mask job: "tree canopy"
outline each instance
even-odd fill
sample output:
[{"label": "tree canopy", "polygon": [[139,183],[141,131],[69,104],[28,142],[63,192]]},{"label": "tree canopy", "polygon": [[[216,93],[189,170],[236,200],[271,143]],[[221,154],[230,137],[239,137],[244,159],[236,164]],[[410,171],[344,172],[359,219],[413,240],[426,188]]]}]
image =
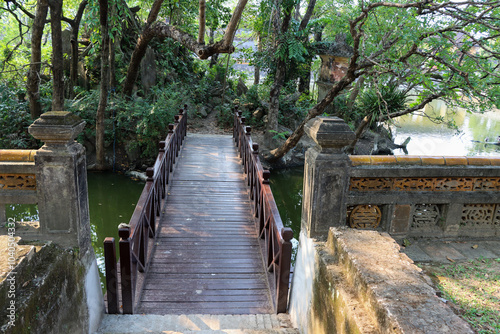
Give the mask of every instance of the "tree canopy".
[{"label": "tree canopy", "polygon": [[[0,78],[21,89],[25,85],[32,118],[42,113],[40,83],[51,81],[52,110],[64,109],[64,99],[73,99],[79,90],[90,88],[78,82],[79,62],[85,60],[90,77],[101,86],[101,101],[98,116],[104,118],[108,95],[113,91],[133,99],[142,60],[151,44],[176,58],[186,54],[202,59],[234,51],[233,39],[238,27],[252,30],[258,49],[252,56],[252,63],[267,71],[268,97],[266,132],[266,144],[276,146],[273,136],[284,117],[283,108],[287,103],[315,99],[308,88],[315,55],[326,44],[342,40],[353,50],[344,77],[335,82],[324,98],[297,116],[303,119],[285,143],[271,152],[271,159],[278,159],[295,146],[302,135],[305,122],[324,113],[326,106],[335,103],[334,114],[354,121],[359,136],[368,124],[389,121],[393,118],[421,109],[427,103],[438,98],[445,100],[449,106],[460,106],[472,111],[481,111],[500,106],[500,1],[484,0],[357,1],[291,0],[238,0],[231,9],[225,0],[153,0],[147,1],[113,0],[6,0],[0,7],[0,16],[4,27],[0,44]],[[71,26],[69,52],[60,32]],[[293,89],[305,98],[284,98],[283,87],[288,95]],[[97,122],[101,147],[104,122]],[[162,66],[173,66],[174,61]]]}]

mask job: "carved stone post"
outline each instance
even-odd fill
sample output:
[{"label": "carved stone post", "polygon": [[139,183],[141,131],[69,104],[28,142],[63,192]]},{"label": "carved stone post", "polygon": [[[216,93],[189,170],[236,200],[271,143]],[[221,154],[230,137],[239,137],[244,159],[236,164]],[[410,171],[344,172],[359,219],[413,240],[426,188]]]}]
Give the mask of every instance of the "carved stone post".
[{"label": "carved stone post", "polygon": [[64,247],[79,247],[81,255],[86,253],[91,248],[86,165],[84,147],[73,139],[84,129],[85,122],[77,116],[65,111],[52,111],[43,114],[28,129],[29,133],[34,137],[44,142],[43,147],[37,151],[35,158],[39,214],[42,237],[52,241]]},{"label": "carved stone post", "polygon": [[0,224],[3,224],[7,222],[6,213],[6,209],[5,204],[1,203],[0,204]]},{"label": "carved stone post", "polygon": [[327,234],[329,227],[345,225],[346,209],[346,200],[345,196],[348,185],[348,169],[350,162],[349,157],[341,150],[355,138],[355,134],[344,121],[337,117],[317,117],[305,126],[305,132],[316,142],[317,146],[308,150],[305,158],[302,219],[302,230],[306,232],[308,237],[315,237]]}]

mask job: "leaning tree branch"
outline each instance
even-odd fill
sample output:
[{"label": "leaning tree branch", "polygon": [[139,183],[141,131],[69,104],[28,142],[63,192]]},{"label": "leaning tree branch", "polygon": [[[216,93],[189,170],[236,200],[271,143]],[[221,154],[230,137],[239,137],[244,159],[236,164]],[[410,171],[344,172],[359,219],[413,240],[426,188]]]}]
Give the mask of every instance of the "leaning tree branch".
[{"label": "leaning tree branch", "polygon": [[222,41],[222,49],[229,49],[234,48],[232,44],[234,37],[236,31],[243,11],[246,5],[248,0],[239,0],[237,5],[234,10],[231,18],[228,24],[223,37]]},{"label": "leaning tree branch", "polygon": [[161,22],[157,22],[150,28],[150,37],[166,38],[170,38],[178,42],[188,49],[193,52],[201,59],[206,59],[216,53],[230,53],[234,52],[234,47],[231,40],[228,46],[225,39],[210,45],[206,45],[198,42],[194,37],[174,26]]}]

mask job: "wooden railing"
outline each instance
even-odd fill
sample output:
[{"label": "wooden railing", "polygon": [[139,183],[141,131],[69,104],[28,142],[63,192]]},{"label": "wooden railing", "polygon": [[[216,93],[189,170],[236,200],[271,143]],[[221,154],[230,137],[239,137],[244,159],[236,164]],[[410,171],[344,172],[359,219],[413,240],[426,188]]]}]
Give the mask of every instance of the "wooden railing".
[{"label": "wooden railing", "polygon": [[292,249],[291,240],[293,236],[292,230],[288,227],[284,227],[269,184],[270,171],[264,170],[258,156],[259,145],[252,142],[251,133],[251,127],[245,125],[245,118],[241,116],[241,111],[236,111],[234,117],[233,136],[240,153],[250,192],[250,197],[253,202],[253,209],[255,217],[258,218],[258,229],[259,235],[264,241],[264,260],[269,273],[268,277],[271,288],[274,288],[273,301],[275,309],[277,313],[283,313],[287,311]]},{"label": "wooden railing", "polygon": [[181,109],[179,115],[175,115],[175,123],[169,125],[169,131],[165,140],[160,142],[160,149],[154,167],[147,169],[146,173],[148,178],[131,219],[128,227],[119,228],[119,242],[120,268],[118,277],[117,263],[114,238],[107,237],[104,242],[104,249],[106,273],[107,295],[107,305],[109,314],[119,313],[119,295],[118,286],[120,286],[123,314],[133,314],[138,299],[138,295],[142,289],[144,274],[148,271],[149,261],[152,253],[150,248],[156,239],[157,221],[161,211],[162,199],[165,197],[173,168],[187,130],[187,111]]}]

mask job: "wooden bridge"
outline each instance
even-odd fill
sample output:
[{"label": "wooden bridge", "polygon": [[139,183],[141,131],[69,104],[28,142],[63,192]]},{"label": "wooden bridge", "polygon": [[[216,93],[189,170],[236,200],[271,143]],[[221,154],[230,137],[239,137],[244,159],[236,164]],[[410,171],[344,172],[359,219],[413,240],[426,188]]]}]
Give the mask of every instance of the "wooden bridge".
[{"label": "wooden bridge", "polygon": [[114,238],[106,238],[104,245],[105,252],[108,313],[140,314],[253,314],[286,312],[290,275],[292,230],[283,226],[269,184],[270,173],[262,168],[258,156],[258,145],[253,143],[241,112],[235,112],[233,136],[195,135],[186,136],[187,118],[182,109],[169,128],[169,135],[160,144],[160,151],[154,167],[147,169],[148,179],[128,227],[119,228],[119,249],[120,259],[117,266]]}]

